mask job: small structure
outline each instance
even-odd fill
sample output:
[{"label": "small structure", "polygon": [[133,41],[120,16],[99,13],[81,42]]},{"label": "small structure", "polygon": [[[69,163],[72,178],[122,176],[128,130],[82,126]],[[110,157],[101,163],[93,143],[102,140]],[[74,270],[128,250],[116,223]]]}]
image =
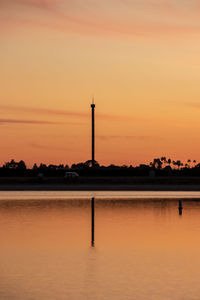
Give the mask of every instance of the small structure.
[{"label": "small structure", "polygon": [[150,170],[149,173],[149,177],[153,178],[157,175],[156,174],[155,170]]},{"label": "small structure", "polygon": [[43,182],[44,180],[44,174],[42,173],[38,173],[37,175],[37,179],[39,182]]},{"label": "small structure", "polygon": [[72,179],[77,178],[79,177],[79,174],[75,172],[66,172],[64,176],[66,178],[74,178]]}]

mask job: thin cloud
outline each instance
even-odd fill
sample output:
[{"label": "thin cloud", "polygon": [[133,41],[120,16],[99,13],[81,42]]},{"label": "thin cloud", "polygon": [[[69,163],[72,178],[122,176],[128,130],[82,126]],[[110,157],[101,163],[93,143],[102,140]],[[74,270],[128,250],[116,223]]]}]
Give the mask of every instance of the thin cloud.
[{"label": "thin cloud", "polygon": [[[39,108],[33,107],[24,107],[14,106],[0,105],[0,109],[5,111],[21,113],[28,113],[32,114],[32,113],[44,115],[61,116],[65,117],[89,119],[91,116],[89,111],[88,113],[84,112],[70,111],[54,109]],[[99,119],[113,121],[124,121],[128,122],[133,121],[139,121],[145,122],[150,120],[148,120],[143,118],[127,116],[116,115],[102,114],[101,114],[97,112],[96,116],[98,120]]]},{"label": "thin cloud", "polygon": [[148,35],[153,35],[162,36],[163,34],[173,36],[182,36],[189,35],[193,34],[198,35],[200,34],[200,29],[199,25],[187,24],[169,24],[161,22],[145,23],[138,22],[126,23],[114,21],[112,22],[91,20],[89,21],[78,17],[68,16],[66,15],[65,17],[58,19],[55,23],[51,20],[47,21],[39,20],[36,21],[31,19],[25,18],[19,19],[15,17],[2,17],[0,21],[1,26],[5,26],[0,28],[0,33],[9,32],[11,29],[11,24],[13,27],[12,31],[16,31],[19,26],[28,26],[33,28],[37,28],[36,27],[64,33],[74,33],[86,35],[93,35],[117,37],[144,37]]},{"label": "thin cloud", "polygon": [[58,4],[63,2],[63,0],[1,0],[0,5],[6,5],[8,6],[13,4],[17,4],[25,6],[29,6],[38,7],[42,9],[47,9],[49,7],[56,7],[57,5]]},{"label": "thin cloud", "polygon": [[198,102],[184,102],[184,105],[192,108],[199,108],[200,110],[200,103]]},{"label": "thin cloud", "polygon": [[158,140],[163,139],[159,137],[145,136],[136,136],[132,135],[134,136],[129,135],[131,136],[124,135],[126,136],[120,135],[113,135],[107,136],[103,135],[101,136],[97,136],[97,139],[105,140],[116,139],[122,139],[133,140],[131,139],[136,140],[142,141],[149,140],[153,140],[151,139],[156,140],[154,139]]},{"label": "thin cloud", "polygon": [[1,126],[3,124],[27,124],[44,125],[61,125],[66,124],[77,125],[77,123],[58,122],[48,121],[32,120],[16,119],[4,118],[0,118],[0,122]]},{"label": "thin cloud", "polygon": [[[60,0],[48,0],[44,1],[40,0],[3,0],[3,4],[8,8],[15,4],[29,8],[34,7],[41,9],[44,13],[46,12],[45,18],[37,17],[33,14],[29,15],[22,14],[18,15],[13,14],[4,16],[1,16],[1,26],[7,24],[7,28],[11,25],[26,25],[34,27],[41,27],[53,30],[57,30],[63,32],[75,32],[81,34],[93,34],[117,36],[128,36],[159,35],[166,34],[175,35],[200,34],[199,17],[196,7],[199,2],[191,1],[191,4],[186,5],[178,1],[174,2],[167,0],[161,2],[160,0],[140,0],[142,1],[119,0],[106,2],[88,1],[84,1]],[[115,14],[112,12],[115,7]],[[1,27],[1,31],[5,30]]]},{"label": "thin cloud", "polygon": [[73,151],[71,150],[75,151],[74,150],[73,148],[57,147],[49,145],[43,145],[35,143],[31,143],[28,145],[32,148],[38,149],[49,150],[64,151]]},{"label": "thin cloud", "polygon": [[21,112],[30,113],[35,113],[44,115],[49,115],[66,116],[88,118],[89,116],[89,114],[84,112],[76,112],[63,110],[53,109],[39,108],[35,107],[31,107],[13,106],[1,105],[0,108],[7,111]]}]

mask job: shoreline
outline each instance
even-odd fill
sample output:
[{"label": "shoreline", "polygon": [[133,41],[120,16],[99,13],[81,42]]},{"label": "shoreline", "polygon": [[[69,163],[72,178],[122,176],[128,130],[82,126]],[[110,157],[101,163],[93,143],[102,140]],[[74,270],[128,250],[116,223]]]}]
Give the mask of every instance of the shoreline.
[{"label": "shoreline", "polygon": [[129,185],[117,185],[101,184],[91,185],[93,184],[88,185],[86,184],[82,185],[78,184],[63,185],[59,184],[7,184],[2,185],[1,183],[0,187],[0,191],[200,191],[200,185],[195,184],[183,185],[165,185],[161,184]]}]

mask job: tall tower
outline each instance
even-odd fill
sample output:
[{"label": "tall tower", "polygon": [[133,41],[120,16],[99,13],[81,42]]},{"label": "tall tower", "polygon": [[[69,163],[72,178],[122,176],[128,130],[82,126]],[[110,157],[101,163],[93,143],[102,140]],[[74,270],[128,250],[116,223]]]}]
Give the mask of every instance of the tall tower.
[{"label": "tall tower", "polygon": [[94,97],[91,105],[92,113],[92,165],[94,168],[95,160],[95,110]]}]

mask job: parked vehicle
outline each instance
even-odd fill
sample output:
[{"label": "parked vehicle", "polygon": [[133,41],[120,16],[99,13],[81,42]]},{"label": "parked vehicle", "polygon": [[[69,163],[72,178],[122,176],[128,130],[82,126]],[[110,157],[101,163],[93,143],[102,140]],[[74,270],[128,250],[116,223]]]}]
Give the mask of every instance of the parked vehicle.
[{"label": "parked vehicle", "polygon": [[64,177],[67,178],[78,178],[79,177],[78,173],[74,172],[66,172]]}]

